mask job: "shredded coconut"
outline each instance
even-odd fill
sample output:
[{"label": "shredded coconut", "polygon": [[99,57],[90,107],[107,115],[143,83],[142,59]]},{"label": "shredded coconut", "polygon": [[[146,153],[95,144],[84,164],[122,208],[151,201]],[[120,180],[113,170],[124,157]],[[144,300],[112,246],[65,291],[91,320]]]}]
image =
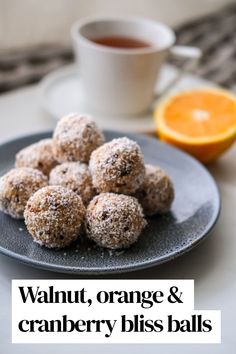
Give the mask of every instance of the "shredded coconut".
[{"label": "shredded coconut", "polygon": [[53,149],[54,155],[59,162],[62,163],[68,161],[73,161],[88,162],[91,154],[97,147],[104,143],[104,136],[96,124],[90,117],[86,116],[82,116],[74,114],[65,117],[60,120],[57,125],[53,135]]},{"label": "shredded coconut", "polygon": [[28,146],[17,153],[16,158],[15,167],[19,168],[20,167],[30,167],[41,171],[48,176],[52,168],[53,168],[57,165],[57,161],[55,159],[53,155],[52,148],[52,139],[43,139],[43,140]]},{"label": "shredded coconut", "polygon": [[83,222],[84,221],[85,211],[81,198],[76,194],[70,190],[61,186],[47,186],[36,192],[29,200],[26,206],[24,214],[25,218],[25,222],[28,230],[32,236],[35,242],[50,248],[61,248],[66,246],[77,239],[80,233]]},{"label": "shredded coconut", "polygon": [[92,178],[87,165],[83,163],[77,162],[67,162],[57,166],[51,171],[49,179],[49,185],[60,185],[66,187],[70,189],[79,195],[80,195],[85,205],[87,205],[92,198],[95,194],[95,190],[92,183]]},{"label": "shredded coconut", "polygon": [[143,155],[142,154],[140,148],[137,143],[125,137],[121,138],[115,139],[101,146],[92,153],[89,165],[93,180],[93,184],[98,192],[112,192],[128,194],[134,193],[144,180],[145,171]]},{"label": "shredded coconut", "polygon": [[146,226],[146,222],[143,216],[142,208],[141,207],[136,199],[132,197],[120,194],[108,193],[103,193],[93,198],[87,209],[86,218],[86,225],[87,235],[100,246],[112,249],[116,249],[127,248],[136,241],[141,233],[142,229]]},{"label": "shredded coconut", "polygon": [[136,191],[135,195],[139,201],[143,208],[145,214],[150,216],[157,213],[162,214],[168,212],[174,199],[174,189],[173,184],[169,176],[165,172],[164,170],[157,166],[150,165],[146,165],[146,173],[144,181],[141,187]]},{"label": "shredded coconut", "polygon": [[30,168],[22,167],[23,168],[12,169],[6,174],[0,178],[0,208],[4,213],[8,214],[14,218],[22,219],[24,210],[27,202],[31,195],[39,189],[47,185],[48,179],[43,173],[38,170]]}]

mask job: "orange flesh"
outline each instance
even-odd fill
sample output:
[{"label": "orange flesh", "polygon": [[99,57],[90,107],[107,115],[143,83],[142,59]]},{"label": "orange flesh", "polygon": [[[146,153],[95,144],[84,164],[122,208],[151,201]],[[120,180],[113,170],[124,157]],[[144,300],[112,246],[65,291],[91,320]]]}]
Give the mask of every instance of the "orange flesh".
[{"label": "orange flesh", "polygon": [[236,103],[228,97],[226,97],[221,94],[205,92],[198,92],[194,91],[174,98],[166,108],[165,113],[165,123],[170,129],[183,135],[195,138],[214,136],[228,131],[231,127],[235,127],[236,123]]}]

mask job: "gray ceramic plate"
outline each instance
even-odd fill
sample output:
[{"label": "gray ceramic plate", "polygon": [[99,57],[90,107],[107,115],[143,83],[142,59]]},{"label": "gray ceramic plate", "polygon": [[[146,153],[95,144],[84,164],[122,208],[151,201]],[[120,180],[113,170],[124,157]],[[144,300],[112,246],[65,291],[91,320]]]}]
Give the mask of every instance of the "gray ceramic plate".
[{"label": "gray ceramic plate", "polygon": [[[15,220],[0,212],[0,252],[26,264],[33,266],[63,273],[98,274],[125,272],[153,266],[170,260],[188,251],[197,245],[211,231],[217,220],[220,209],[220,199],[218,190],[213,179],[206,169],[194,159],[182,152],[156,140],[145,136],[119,133],[107,131],[106,136],[107,140],[126,135],[139,143],[144,154],[146,162],[159,165],[166,170],[173,180],[176,193],[176,197],[170,213],[164,216],[155,216],[150,219],[147,227],[136,244],[126,251],[114,252],[96,247],[84,237],[77,244],[62,250],[51,250],[44,248],[33,242],[22,221]],[[0,146],[0,176],[13,167],[16,152],[22,148],[45,137],[50,137],[50,132],[25,137],[13,140]]]}]

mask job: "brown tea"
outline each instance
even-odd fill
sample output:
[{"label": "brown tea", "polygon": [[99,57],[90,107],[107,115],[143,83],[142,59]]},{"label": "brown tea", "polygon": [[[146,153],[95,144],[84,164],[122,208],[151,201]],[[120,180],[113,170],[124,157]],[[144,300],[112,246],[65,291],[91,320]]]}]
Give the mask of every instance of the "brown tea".
[{"label": "brown tea", "polygon": [[151,44],[146,42],[145,41],[130,37],[122,36],[106,36],[108,37],[104,37],[92,39],[92,41],[98,44],[105,46],[116,48],[127,49],[131,49],[146,48],[151,47]]}]

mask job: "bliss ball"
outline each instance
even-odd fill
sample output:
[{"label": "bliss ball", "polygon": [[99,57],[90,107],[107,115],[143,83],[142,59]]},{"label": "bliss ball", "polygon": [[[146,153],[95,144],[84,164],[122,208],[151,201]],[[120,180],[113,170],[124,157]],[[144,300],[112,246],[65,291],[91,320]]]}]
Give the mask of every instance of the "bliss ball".
[{"label": "bliss ball", "polygon": [[146,220],[144,218],[142,208],[136,198],[120,194],[108,193],[102,193],[101,195],[95,196],[88,206],[86,214],[86,229],[88,237],[97,243],[99,246],[111,249],[117,249],[128,248],[135,242],[136,242],[146,224]]},{"label": "bliss ball", "polygon": [[53,149],[54,155],[58,162],[62,163],[69,161],[79,161],[85,163],[89,161],[92,151],[104,143],[104,138],[103,134],[92,119],[87,116],[81,115],[73,114],[62,118],[58,123],[55,129],[53,136]]},{"label": "bliss ball", "polygon": [[95,194],[95,190],[92,183],[92,178],[87,165],[83,163],[77,162],[66,162],[57,166],[51,171],[49,179],[49,185],[60,185],[68,188],[79,195],[82,199],[84,204],[87,205],[92,198]]},{"label": "bliss ball", "polygon": [[78,238],[84,220],[85,210],[82,200],[77,194],[70,190],[61,186],[48,186],[39,190],[28,200],[24,214],[26,226],[34,241],[43,246],[43,245],[49,248],[61,248],[67,246]]},{"label": "bliss ball", "polygon": [[139,201],[143,208],[145,215],[151,216],[155,214],[163,214],[169,211],[172,203],[174,199],[174,189],[173,184],[169,176],[165,172],[164,170],[157,166],[150,165],[146,164],[146,172],[144,181],[140,188],[136,191],[135,196]]},{"label": "bliss ball", "polygon": [[40,170],[43,173],[48,176],[52,168],[53,168],[57,165],[57,161],[55,159],[53,155],[52,146],[52,139],[44,139],[36,143],[32,144],[21,150],[17,153],[16,157],[15,168],[24,167],[28,167]]},{"label": "bliss ball", "polygon": [[140,186],[144,180],[145,170],[143,156],[137,143],[125,137],[121,138],[115,139],[103,145],[94,151],[93,152],[90,159],[89,166],[92,176],[94,186],[99,193],[106,192],[111,192],[129,194],[134,193]]},{"label": "bliss ball", "polygon": [[26,204],[31,195],[41,188],[47,185],[48,181],[47,177],[40,171],[35,169],[23,167],[21,168],[11,170],[6,174],[0,178],[0,210],[14,218],[21,219],[23,218],[23,215]]}]

